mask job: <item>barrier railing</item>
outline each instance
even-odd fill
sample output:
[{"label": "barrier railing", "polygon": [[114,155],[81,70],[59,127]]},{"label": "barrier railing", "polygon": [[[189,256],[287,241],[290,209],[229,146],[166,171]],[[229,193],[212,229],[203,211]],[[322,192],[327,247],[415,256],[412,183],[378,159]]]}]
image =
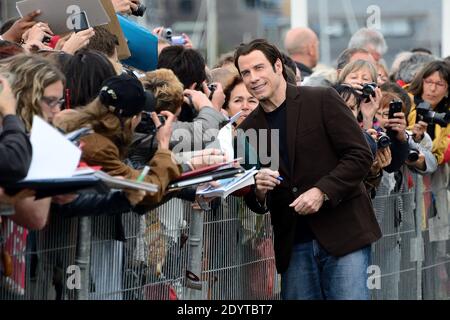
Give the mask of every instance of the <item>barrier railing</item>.
[{"label": "barrier railing", "polygon": [[[118,217],[104,217],[68,219],[52,215],[48,226],[44,231],[27,233],[9,221],[4,225],[7,238],[14,243],[11,247],[15,273],[10,277],[1,277],[0,294],[1,299],[59,299],[168,300],[172,299],[229,300],[259,300],[280,299],[280,283],[275,267],[270,216],[259,216],[247,209],[243,199],[232,197],[222,202],[219,208],[208,211],[194,210],[190,203],[174,200],[144,216],[131,212]],[[449,299],[450,293],[449,215],[448,178],[444,179],[448,168],[442,168],[432,177],[421,177],[406,171],[401,175],[385,175],[373,203],[384,237],[372,246],[373,252],[368,284],[375,300]],[[125,234],[126,242],[117,241],[119,233]]]}]

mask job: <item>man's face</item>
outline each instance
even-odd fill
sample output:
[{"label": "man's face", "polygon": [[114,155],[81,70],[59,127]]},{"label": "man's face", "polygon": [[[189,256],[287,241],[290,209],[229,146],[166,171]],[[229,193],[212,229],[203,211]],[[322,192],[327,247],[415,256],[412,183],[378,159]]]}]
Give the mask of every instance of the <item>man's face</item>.
[{"label": "man's face", "polygon": [[372,45],[367,45],[365,49],[370,53],[377,63],[382,58],[382,54]]},{"label": "man's face", "polygon": [[256,50],[245,56],[241,56],[238,61],[239,66],[243,80],[250,94],[260,101],[268,100],[273,97],[279,88],[283,79],[282,70],[282,64],[279,59],[276,63],[274,68],[269,61],[261,51]]}]

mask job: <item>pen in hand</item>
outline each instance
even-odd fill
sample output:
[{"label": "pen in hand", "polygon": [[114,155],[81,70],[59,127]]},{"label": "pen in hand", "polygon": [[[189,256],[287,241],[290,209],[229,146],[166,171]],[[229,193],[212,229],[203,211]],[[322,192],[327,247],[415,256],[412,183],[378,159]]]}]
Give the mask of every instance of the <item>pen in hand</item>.
[{"label": "pen in hand", "polygon": [[150,170],[150,167],[149,166],[145,166],[139,177],[137,178],[137,182],[143,182],[145,178],[148,174]]}]

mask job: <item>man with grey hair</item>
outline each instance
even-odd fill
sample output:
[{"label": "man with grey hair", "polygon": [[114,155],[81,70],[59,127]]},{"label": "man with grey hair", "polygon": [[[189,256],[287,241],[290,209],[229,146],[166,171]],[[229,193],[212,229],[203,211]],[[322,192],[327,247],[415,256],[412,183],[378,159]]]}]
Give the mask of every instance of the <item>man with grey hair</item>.
[{"label": "man with grey hair", "polygon": [[314,31],[308,28],[295,28],[288,31],[285,38],[285,48],[289,55],[296,63],[301,73],[303,79],[310,76],[313,72],[313,69],[317,64],[319,60],[319,40]]},{"label": "man with grey hair", "polygon": [[394,75],[394,80],[399,83],[403,85],[410,84],[414,79],[418,72],[428,63],[436,60],[435,56],[425,53],[413,53],[409,58],[400,63],[399,69],[397,71]]},{"label": "man with grey hair", "polygon": [[338,75],[342,69],[343,69],[350,63],[357,60],[362,60],[367,61],[373,64],[374,65],[376,65],[376,62],[372,55],[366,49],[360,48],[351,48],[343,51],[339,56],[337,60],[337,69]]},{"label": "man with grey hair", "polygon": [[370,53],[374,58],[377,63],[387,51],[388,49],[386,42],[382,33],[375,29],[363,28],[355,33],[350,40],[348,48],[363,48],[370,52]]}]

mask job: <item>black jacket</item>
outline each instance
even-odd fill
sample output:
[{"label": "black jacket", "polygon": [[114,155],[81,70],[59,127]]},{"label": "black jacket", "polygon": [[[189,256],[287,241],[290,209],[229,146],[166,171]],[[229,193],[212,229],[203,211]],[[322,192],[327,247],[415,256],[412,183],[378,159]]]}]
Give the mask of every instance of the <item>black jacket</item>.
[{"label": "black jacket", "polygon": [[109,216],[120,215],[131,210],[133,208],[124,194],[118,191],[119,192],[112,192],[108,194],[101,194],[85,192],[81,193],[75,201],[66,205],[62,205],[52,204],[52,211],[57,214],[66,218],[79,217]]},{"label": "black jacket", "polygon": [[393,173],[399,170],[404,165],[406,160],[408,159],[409,153],[410,150],[408,141],[404,142],[400,142],[396,138],[392,139],[391,151],[392,155],[392,161],[390,165],[383,170],[389,173]]},{"label": "black jacket", "polygon": [[32,147],[29,139],[27,135],[23,124],[17,116],[9,115],[4,118],[2,127],[0,130],[0,185],[16,182],[26,177],[31,163],[32,153]]},{"label": "black jacket", "polygon": [[114,218],[114,232],[113,236],[115,240],[125,242],[126,240],[126,236],[124,226],[122,222],[123,214],[133,211],[141,215],[146,213],[146,211],[140,211],[136,208],[133,208],[123,192],[112,192],[106,195],[86,192],[80,194],[76,200],[66,205],[60,205],[52,204],[52,214],[58,215],[66,218],[83,217],[95,217],[106,216]]}]

